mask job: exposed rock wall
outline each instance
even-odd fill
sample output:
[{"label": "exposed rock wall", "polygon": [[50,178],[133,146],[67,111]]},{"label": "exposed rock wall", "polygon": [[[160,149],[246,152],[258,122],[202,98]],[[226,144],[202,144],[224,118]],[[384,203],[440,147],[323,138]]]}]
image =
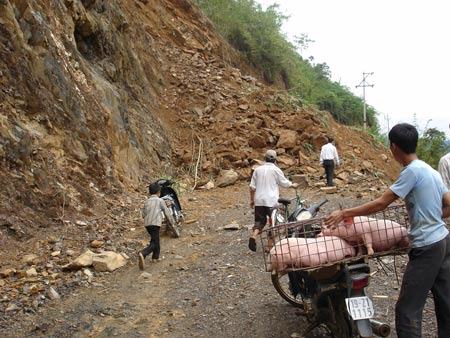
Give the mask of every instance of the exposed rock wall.
[{"label": "exposed rock wall", "polygon": [[[192,173],[195,165],[199,175],[207,178],[216,176],[221,170],[234,168],[242,180],[249,177],[253,158],[260,158],[267,147],[276,148],[280,154],[280,167],[296,173],[313,173],[320,147],[324,143],[326,134],[333,133],[343,151],[353,153],[354,148],[364,148],[363,158],[374,161],[375,168],[383,168],[384,161],[379,160],[370,140],[363,134],[337,125],[327,113],[314,110],[275,88],[267,88],[254,70],[244,63],[241,56],[227,45],[200,11],[187,0],[0,0],[0,183],[2,187],[0,198],[0,225],[17,234],[36,225],[44,225],[79,214],[87,216],[106,211],[101,196],[131,189],[142,189],[148,181],[162,174]],[[348,164],[353,171],[361,165],[357,155]]]},{"label": "exposed rock wall", "polygon": [[165,73],[168,67],[165,57],[159,50],[161,42],[182,48],[188,38],[201,49],[207,41],[199,27],[193,34],[201,37],[205,41],[199,42],[190,34],[183,34],[176,27],[176,11],[193,11],[189,2],[181,1],[151,1],[51,0],[0,0],[0,141],[2,198],[1,213],[10,216],[15,210],[42,211],[50,218],[60,217],[63,205],[69,211],[82,211],[94,203],[92,187],[105,193],[127,187],[137,187],[161,168],[171,168],[172,147],[169,135],[162,121],[160,100],[166,84]]}]

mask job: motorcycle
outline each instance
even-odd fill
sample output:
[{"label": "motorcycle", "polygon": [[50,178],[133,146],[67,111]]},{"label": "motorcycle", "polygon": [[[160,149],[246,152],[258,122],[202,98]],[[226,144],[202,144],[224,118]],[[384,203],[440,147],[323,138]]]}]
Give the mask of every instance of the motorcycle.
[{"label": "motorcycle", "polygon": [[155,182],[160,185],[161,189],[160,198],[163,199],[175,223],[173,226],[168,222],[163,213],[164,220],[163,222],[176,238],[180,237],[180,229],[184,221],[184,217],[181,206],[176,191],[172,187],[174,182],[168,179],[160,179]]},{"label": "motorcycle", "polygon": [[[308,273],[303,271],[296,272],[277,272],[272,275],[272,283],[276,290],[284,300],[297,307],[303,307],[307,301],[311,298],[311,291],[313,287],[311,278],[309,278]],[[293,199],[279,198],[278,202],[284,207],[275,209],[272,215],[272,224],[277,225],[288,222],[302,221],[310,219],[316,216],[319,211],[321,206],[329,201],[325,199],[318,203],[306,208],[305,201],[301,200],[296,189],[296,197]],[[321,232],[321,226],[314,224],[306,224],[301,227],[293,228],[288,227],[287,232],[287,237],[314,237]],[[296,202],[295,207],[292,213],[289,212],[289,206],[294,199]],[[284,215],[280,214],[284,211]]]},{"label": "motorcycle", "polygon": [[[386,324],[373,320],[374,312],[373,303],[364,290],[369,285],[370,273],[370,268],[367,260],[362,259],[356,262],[346,263],[341,263],[309,271],[300,270],[294,271],[272,271],[272,284],[281,297],[291,304],[299,308],[300,314],[305,316],[310,323],[303,333],[304,336],[321,325],[325,326],[333,337],[337,338],[360,337],[370,337],[374,334],[381,337],[387,337],[390,333],[390,326]],[[310,220],[316,216],[320,208],[327,200],[322,201],[306,209],[303,203],[297,204],[295,210],[291,213],[287,210],[290,200],[281,198],[278,202],[284,205],[285,211],[283,218],[290,222]],[[305,222],[291,228],[287,225],[286,237],[301,237],[314,238],[321,230],[321,226],[312,222]],[[283,219],[280,217],[276,217],[278,221]]]}]

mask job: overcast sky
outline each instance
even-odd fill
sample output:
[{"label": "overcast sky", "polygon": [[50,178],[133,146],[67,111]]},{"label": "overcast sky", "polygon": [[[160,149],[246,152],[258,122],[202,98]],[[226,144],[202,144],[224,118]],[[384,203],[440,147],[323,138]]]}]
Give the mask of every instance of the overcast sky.
[{"label": "overcast sky", "polygon": [[385,116],[389,116],[391,126],[399,122],[413,122],[415,112],[420,129],[424,129],[427,122],[429,127],[436,127],[445,132],[450,137],[449,125],[450,121],[450,18],[450,1],[442,0],[341,0],[257,0],[265,9],[267,5],[278,3],[282,12],[290,17],[283,27],[288,39],[305,32],[314,41],[307,50],[301,54],[305,57],[314,56],[314,62],[326,62],[330,67],[333,79],[348,87],[357,95],[362,96],[362,89],[354,87],[362,81],[362,72],[375,72],[368,80],[375,87],[366,89],[366,101],[380,112],[379,119],[383,132],[387,129]]}]

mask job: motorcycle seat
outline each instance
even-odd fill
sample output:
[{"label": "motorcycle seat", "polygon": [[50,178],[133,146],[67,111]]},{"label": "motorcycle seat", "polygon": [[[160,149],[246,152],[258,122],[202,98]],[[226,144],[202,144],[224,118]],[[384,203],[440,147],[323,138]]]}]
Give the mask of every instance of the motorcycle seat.
[{"label": "motorcycle seat", "polygon": [[279,198],[278,201],[278,203],[280,203],[286,206],[290,204],[291,202],[291,200],[286,198]]}]

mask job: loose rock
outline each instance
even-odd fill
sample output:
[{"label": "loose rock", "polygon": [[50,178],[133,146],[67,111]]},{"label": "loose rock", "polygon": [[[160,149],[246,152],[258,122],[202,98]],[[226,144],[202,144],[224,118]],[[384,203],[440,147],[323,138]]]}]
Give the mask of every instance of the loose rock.
[{"label": "loose rock", "polygon": [[217,186],[220,187],[225,187],[231,185],[233,185],[238,179],[239,175],[233,170],[226,170],[222,171],[218,179],[217,180]]},{"label": "loose rock", "polygon": [[99,248],[103,246],[104,245],[104,241],[100,240],[93,240],[90,244],[91,247],[94,248]]},{"label": "loose rock", "polygon": [[225,230],[240,230],[241,228],[239,224],[235,223],[231,223],[226,225],[222,228]]},{"label": "loose rock", "polygon": [[60,299],[60,296],[58,292],[52,287],[50,287],[48,291],[48,296],[51,300],[55,300]]},{"label": "loose rock", "polygon": [[298,184],[299,188],[305,188],[310,186],[307,175],[293,175],[292,178],[292,182]]},{"label": "loose rock", "polygon": [[125,265],[126,265],[126,259],[121,255],[111,251],[107,251],[102,253],[94,255],[92,264],[96,271],[109,271],[111,272]]},{"label": "loose rock", "polygon": [[29,277],[33,277],[37,276],[37,272],[35,268],[32,268],[26,271],[26,276]]},{"label": "loose rock", "polygon": [[328,194],[334,193],[337,192],[337,187],[335,186],[331,186],[333,187],[324,187],[320,188],[320,190]]},{"label": "loose rock", "polygon": [[16,270],[11,268],[2,268],[4,269],[0,270],[0,277],[5,278],[7,278],[15,274],[16,272]]},{"label": "loose rock", "polygon": [[149,273],[147,272],[142,272],[140,275],[140,277],[145,279],[149,279],[153,276]]},{"label": "loose rock", "polygon": [[30,265],[36,264],[38,260],[38,256],[34,254],[28,254],[24,256],[21,261],[22,261],[22,263]]},{"label": "loose rock", "polygon": [[280,132],[280,137],[277,144],[277,148],[281,148],[290,149],[295,147],[297,143],[297,132],[290,130],[284,130]]},{"label": "loose rock", "polygon": [[51,253],[51,256],[54,257],[59,256],[61,252],[62,251],[57,250],[59,251],[55,251]]},{"label": "loose rock", "polygon": [[93,258],[95,254],[92,251],[88,250],[81,255],[73,261],[70,263],[62,267],[63,272],[64,271],[73,270],[78,270],[84,267],[92,266],[93,262]]}]

